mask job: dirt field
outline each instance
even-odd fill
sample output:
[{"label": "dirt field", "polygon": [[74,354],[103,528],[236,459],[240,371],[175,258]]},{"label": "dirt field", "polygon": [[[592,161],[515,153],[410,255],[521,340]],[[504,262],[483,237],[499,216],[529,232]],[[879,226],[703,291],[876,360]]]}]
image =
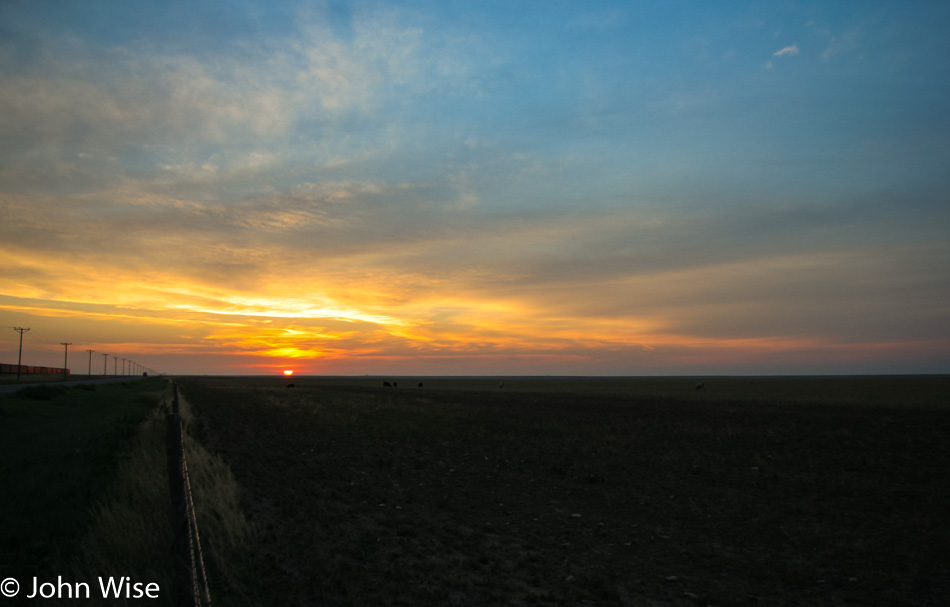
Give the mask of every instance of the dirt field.
[{"label": "dirt field", "polygon": [[[702,391],[689,379],[633,380],[399,379],[397,388],[383,388],[382,379],[180,378],[183,394],[198,411],[201,441],[227,459],[243,488],[245,507],[257,533],[245,578],[262,602],[279,605],[946,605],[950,597],[950,378],[707,379]],[[219,604],[227,604],[228,589],[219,589]]]}]

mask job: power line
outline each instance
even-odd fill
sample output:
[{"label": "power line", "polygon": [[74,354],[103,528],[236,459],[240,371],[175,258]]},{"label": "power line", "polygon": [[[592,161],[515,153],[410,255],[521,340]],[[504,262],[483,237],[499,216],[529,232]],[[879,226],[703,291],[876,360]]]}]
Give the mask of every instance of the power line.
[{"label": "power line", "polygon": [[[31,339],[34,351],[39,343],[39,350],[46,351],[48,345],[56,344],[64,346],[64,353],[63,374],[68,368],[68,346],[74,345],[74,342],[55,342],[41,332],[32,331],[36,339]],[[123,375],[136,375],[144,371],[152,373],[157,373],[150,368],[127,357],[113,356],[114,362],[113,375],[118,376],[118,361],[120,357],[123,362]],[[20,333],[18,351],[17,376],[18,382],[22,371],[23,333],[29,332],[32,328],[16,327],[8,327]],[[108,375],[107,364],[110,353],[101,353],[103,357],[103,375]],[[92,354],[98,351],[90,348],[85,350],[89,355],[87,373],[91,376],[91,364]]]},{"label": "power line", "polygon": [[48,337],[43,331],[34,330],[35,341],[42,344],[53,345],[58,343],[60,344],[63,342],[57,342],[52,338]]}]

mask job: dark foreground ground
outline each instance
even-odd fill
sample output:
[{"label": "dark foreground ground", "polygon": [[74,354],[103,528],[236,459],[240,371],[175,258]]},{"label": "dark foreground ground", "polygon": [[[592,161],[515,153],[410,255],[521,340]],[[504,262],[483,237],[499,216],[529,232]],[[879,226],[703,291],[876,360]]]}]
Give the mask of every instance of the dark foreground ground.
[{"label": "dark foreground ground", "polygon": [[[262,602],[279,605],[947,605],[950,594],[950,378],[926,378],[720,379],[697,391],[692,380],[505,380],[424,380],[400,380],[398,388],[383,388],[381,379],[180,378],[183,394],[199,412],[202,443],[226,457],[244,491],[245,508],[257,531],[245,579]],[[218,605],[227,603],[228,590],[220,588]]]}]

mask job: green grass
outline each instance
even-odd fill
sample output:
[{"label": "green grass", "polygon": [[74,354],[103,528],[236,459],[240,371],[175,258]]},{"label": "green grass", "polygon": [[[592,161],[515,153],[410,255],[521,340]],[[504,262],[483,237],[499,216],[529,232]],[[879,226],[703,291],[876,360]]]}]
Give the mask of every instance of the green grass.
[{"label": "green grass", "polygon": [[[165,415],[169,412],[172,393],[170,386],[162,395],[162,403],[141,425],[132,441],[128,456],[120,463],[111,483],[93,508],[90,523],[70,568],[74,579],[87,579],[91,572],[120,572],[136,580],[157,583],[161,590],[159,600],[149,602],[156,605],[178,605],[170,549],[175,533],[170,518],[170,503],[165,446]],[[182,400],[181,410],[185,431],[183,435],[186,458],[192,486],[204,560],[212,586],[212,597],[215,602],[233,600],[238,604],[251,604],[241,578],[235,572],[242,566],[248,526],[239,505],[239,492],[228,467],[221,459],[208,453],[192,435],[192,419],[187,402]],[[103,601],[94,597],[88,604],[115,605],[115,600]]]},{"label": "green grass", "polygon": [[[155,605],[177,605],[170,550],[175,534],[170,518],[170,503],[164,435],[172,394],[169,382],[156,378],[128,383],[70,388],[52,384],[26,388],[16,393],[0,397],[0,453],[5,491],[0,494],[0,573],[14,578],[26,585],[34,575],[45,581],[57,579],[88,582],[93,589],[88,605],[126,604],[97,597],[97,576],[129,576],[136,581],[157,583],[162,591]],[[240,492],[225,462],[204,449],[192,435],[197,432],[187,402],[183,400],[184,440],[204,554],[214,598],[239,604],[254,604],[252,591],[240,579],[247,566],[245,555],[249,526],[240,507]]]},{"label": "green grass", "polygon": [[[170,385],[160,391],[145,393],[141,397],[155,402],[147,416],[135,429],[114,470],[110,472],[108,482],[89,510],[89,518],[76,550],[70,559],[58,566],[59,571],[65,569],[64,579],[91,580],[100,575],[127,575],[135,581],[159,584],[159,600],[149,600],[155,606],[174,605],[174,575],[169,555],[169,548],[174,532],[171,521],[164,438],[165,418],[171,398]],[[86,603],[92,605],[126,604],[114,599],[104,600],[94,593]]]},{"label": "green grass", "polygon": [[0,396],[0,475],[5,489],[0,494],[0,570],[15,577],[52,572],[76,554],[83,534],[90,522],[90,509],[108,486],[137,429],[157,402],[153,393],[163,389],[163,380],[145,380],[110,385],[66,387],[48,384]]}]

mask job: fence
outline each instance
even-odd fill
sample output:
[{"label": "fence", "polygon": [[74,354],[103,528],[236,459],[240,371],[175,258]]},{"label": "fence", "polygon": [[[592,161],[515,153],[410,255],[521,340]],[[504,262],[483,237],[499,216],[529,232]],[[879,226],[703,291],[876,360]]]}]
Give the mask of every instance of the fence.
[{"label": "fence", "polygon": [[172,549],[178,593],[178,604],[183,606],[206,607],[211,603],[209,590],[205,571],[183,443],[182,424],[177,383],[173,382],[172,412],[166,416],[165,442],[173,516],[173,523],[176,535]]}]

